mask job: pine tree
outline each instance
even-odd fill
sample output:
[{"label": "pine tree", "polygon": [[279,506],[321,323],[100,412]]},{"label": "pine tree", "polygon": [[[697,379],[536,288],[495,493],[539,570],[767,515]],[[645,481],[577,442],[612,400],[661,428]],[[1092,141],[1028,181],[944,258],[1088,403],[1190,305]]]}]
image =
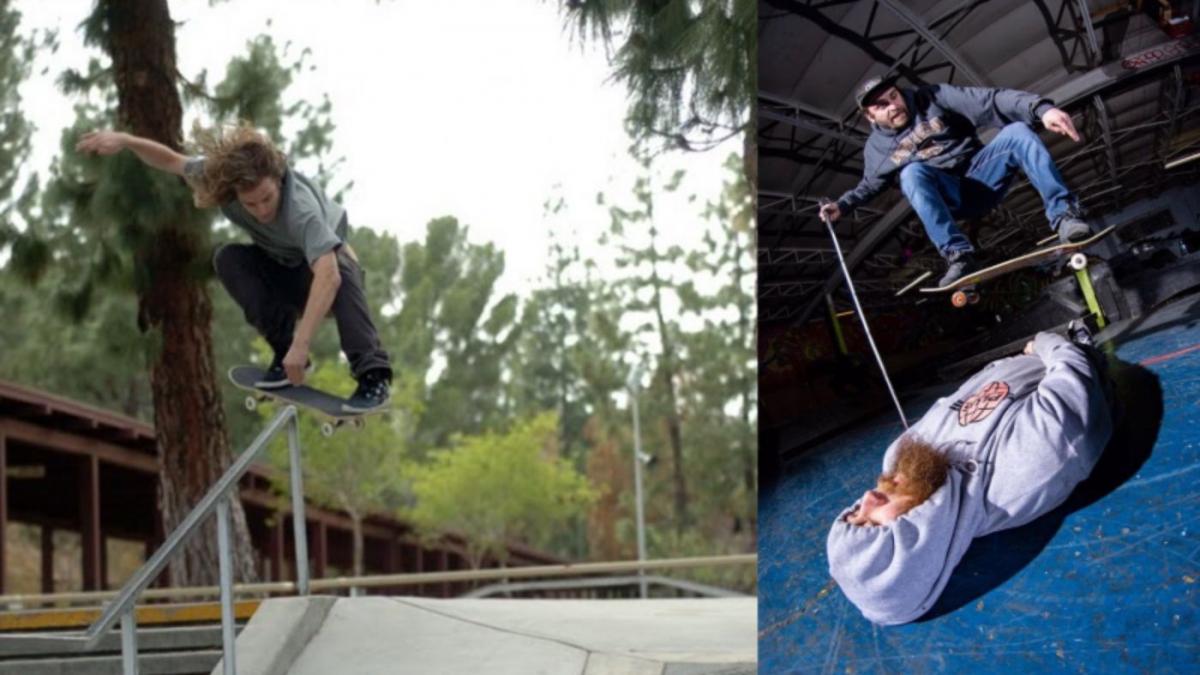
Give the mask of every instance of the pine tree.
[{"label": "pine tree", "polygon": [[[656,190],[671,194],[678,189],[684,174],[676,171],[664,184],[656,186],[649,175],[640,176],[635,182],[634,195],[636,202],[633,208],[609,206],[611,220],[610,233],[618,249],[617,266],[628,271],[618,285],[624,289],[623,307],[631,316],[648,317],[640,321],[635,333],[657,343],[652,389],[663,396],[663,413],[670,451],[675,530],[682,533],[690,525],[688,488],[678,390],[682,369],[679,359],[680,347],[677,324],[668,314],[667,304],[677,296],[675,276],[683,262],[683,252],[679,246],[666,246],[661,242],[654,211]],[[643,161],[643,168],[648,172],[650,163]]]},{"label": "pine tree", "polygon": [[567,26],[581,39],[601,42],[608,52],[616,80],[625,84],[631,96],[627,123],[637,141],[664,140],[668,146],[688,150],[704,150],[748,130],[751,103],[756,92],[757,5],[753,0],[561,0],[560,4]]},{"label": "pine tree", "polygon": [[[108,62],[93,58],[86,72],[67,71],[60,79],[64,92],[80,96],[76,124],[63,135],[62,153],[39,201],[40,211],[14,244],[12,265],[31,280],[54,271],[56,305],[76,321],[89,321],[112,302],[112,294],[129,293],[137,300],[127,331],[139,330],[145,339],[126,341],[145,348],[161,469],[159,507],[167,532],[175,527],[230,464],[231,448],[217,380],[212,334],[213,306],[209,291],[213,212],[196,211],[189,192],[180,179],[149,169],[128,152],[109,158],[79,155],[72,150],[79,135],[96,128],[114,127],[182,151],[184,104],[201,103],[218,121],[243,118],[276,133],[285,114],[305,121],[295,148],[321,157],[328,148],[328,105],[301,104],[284,109],[278,101],[299,64],[282,65],[269,37],[251,41],[244,56],[233,60],[222,83],[210,93],[202,75],[192,82],[183,77],[175,62],[175,27],[166,0],[99,0],[83,26],[85,43],[102,51]],[[210,521],[206,531],[192,538],[169,567],[173,585],[209,585],[217,579],[216,529]],[[232,510],[236,575],[243,581],[256,577],[244,514],[236,502]],[[74,369],[80,379],[91,379],[95,373],[85,365]]]}]

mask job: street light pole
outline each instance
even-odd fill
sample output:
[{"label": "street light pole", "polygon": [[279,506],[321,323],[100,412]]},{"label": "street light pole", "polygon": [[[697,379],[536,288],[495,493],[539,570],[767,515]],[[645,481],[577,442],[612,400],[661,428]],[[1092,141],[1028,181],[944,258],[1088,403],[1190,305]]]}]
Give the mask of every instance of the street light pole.
[{"label": "street light pole", "polygon": [[[630,397],[633,423],[634,445],[633,463],[634,469],[636,513],[637,553],[639,564],[646,560],[643,500],[642,473],[643,455],[641,445],[638,400],[638,389],[641,372],[641,363],[634,366],[627,382]],[[645,600],[648,595],[646,582],[643,569],[639,567],[638,572],[640,597]]]}]

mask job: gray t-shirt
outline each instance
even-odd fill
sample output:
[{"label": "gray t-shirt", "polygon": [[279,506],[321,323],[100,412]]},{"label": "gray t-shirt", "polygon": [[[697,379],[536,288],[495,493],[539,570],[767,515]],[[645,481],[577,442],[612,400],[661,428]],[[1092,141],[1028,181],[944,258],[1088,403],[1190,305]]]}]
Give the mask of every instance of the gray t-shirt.
[{"label": "gray t-shirt", "polygon": [[[279,207],[274,221],[260,224],[236,199],[221,205],[221,211],[233,223],[247,232],[255,244],[264,250],[272,259],[287,267],[296,267],[306,262],[311,266],[320,256],[333,250],[346,241],[348,227],[345,209],[339,204],[328,199],[321,189],[303,176],[288,167],[281,181]],[[184,165],[184,175],[194,180],[202,177],[205,157],[192,157]]]}]

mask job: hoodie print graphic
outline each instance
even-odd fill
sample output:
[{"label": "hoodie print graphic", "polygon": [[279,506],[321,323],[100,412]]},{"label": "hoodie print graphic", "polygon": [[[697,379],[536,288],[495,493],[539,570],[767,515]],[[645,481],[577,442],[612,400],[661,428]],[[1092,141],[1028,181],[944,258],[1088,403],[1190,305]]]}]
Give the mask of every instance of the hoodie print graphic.
[{"label": "hoodie print graphic", "polygon": [[1010,392],[1010,386],[1004,381],[994,381],[989,383],[977,392],[969,397],[951,404],[950,409],[958,412],[958,424],[963,427],[983,420],[990,416],[1008,396]]},{"label": "hoodie print graphic", "polygon": [[926,141],[946,130],[947,126],[940,116],[927,120],[923,120],[914,126],[914,129],[899,140],[889,159],[898,167],[903,166],[915,153],[919,160],[925,160],[942,154],[950,144],[949,142],[933,142],[926,145]]}]

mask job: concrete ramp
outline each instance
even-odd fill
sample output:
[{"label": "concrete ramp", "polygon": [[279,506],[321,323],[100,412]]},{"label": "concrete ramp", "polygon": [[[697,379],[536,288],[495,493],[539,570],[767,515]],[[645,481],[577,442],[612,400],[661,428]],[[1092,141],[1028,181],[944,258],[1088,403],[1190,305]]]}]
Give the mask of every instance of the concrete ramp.
[{"label": "concrete ramp", "polygon": [[266,601],[238,639],[238,672],[242,675],[313,675],[396,672],[530,675],[536,673],[551,675],[683,675],[756,673],[757,607],[755,598],[640,600],[606,600],[431,599],[406,597],[337,598],[330,607],[330,598],[293,598]]}]

